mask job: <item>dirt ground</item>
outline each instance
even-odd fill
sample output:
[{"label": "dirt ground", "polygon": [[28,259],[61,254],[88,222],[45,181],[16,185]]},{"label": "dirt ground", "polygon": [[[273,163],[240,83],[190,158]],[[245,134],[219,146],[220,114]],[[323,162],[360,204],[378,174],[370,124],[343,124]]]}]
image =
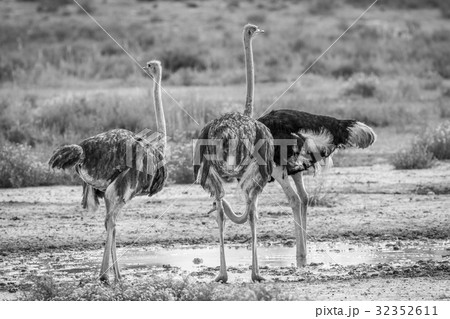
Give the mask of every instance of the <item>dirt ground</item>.
[{"label": "dirt ground", "polygon": [[[432,242],[443,241],[450,251],[450,216],[448,207],[450,203],[450,163],[440,162],[431,169],[406,171],[396,170],[386,164],[352,167],[336,167],[315,178],[311,175],[306,176],[307,190],[318,199],[320,205],[309,208],[307,229],[310,241],[369,243],[380,241],[392,241],[400,244],[404,241]],[[26,261],[43,253],[60,254],[71,252],[81,255],[88,250],[101,250],[105,239],[104,222],[104,205],[95,213],[84,212],[80,207],[81,187],[39,187],[0,190],[0,282],[0,299],[16,299],[21,290],[20,282],[30,271]],[[374,265],[362,265],[363,271],[355,272],[353,267],[344,267],[337,277],[333,268],[307,276],[314,265],[309,265],[303,270],[277,268],[263,269],[262,274],[268,274],[271,279],[266,285],[273,285],[292,291],[294,299],[309,300],[422,300],[450,299],[450,261],[447,256],[443,261],[402,265],[386,264],[378,267],[391,267],[391,271],[378,271],[376,275],[371,275]],[[153,246],[170,247],[180,245],[207,244],[217,244],[217,228],[214,218],[206,213],[211,206],[211,200],[199,185],[171,185],[152,198],[138,197],[126,206],[118,221],[117,247],[142,247]],[[275,244],[293,246],[294,225],[291,211],[279,185],[271,182],[259,200],[258,234],[261,245]],[[228,222],[225,229],[227,243],[247,243],[250,237],[249,227]],[[241,212],[243,200],[239,197],[234,184],[228,184],[228,197]],[[9,265],[23,265],[18,272],[7,271]],[[210,269],[206,278],[211,281],[216,269]],[[247,282],[233,283],[227,286],[252,285]],[[290,271],[292,276],[276,278]],[[67,274],[68,278],[76,280],[73,274]],[[93,275],[99,269],[91,269]],[[126,280],[134,276],[131,272]]]}]

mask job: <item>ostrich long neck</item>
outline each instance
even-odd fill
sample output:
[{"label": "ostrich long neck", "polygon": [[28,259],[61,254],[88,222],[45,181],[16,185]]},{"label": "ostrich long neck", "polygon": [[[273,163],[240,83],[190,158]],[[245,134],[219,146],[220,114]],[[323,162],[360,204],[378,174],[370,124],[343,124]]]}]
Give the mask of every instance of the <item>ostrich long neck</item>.
[{"label": "ostrich long neck", "polygon": [[156,120],[157,132],[162,135],[161,142],[164,149],[166,145],[166,125],[164,113],[162,104],[161,89],[160,82],[161,84],[161,74],[159,74],[155,80],[153,85],[154,101]]},{"label": "ostrich long neck", "polygon": [[253,58],[252,43],[251,38],[244,36],[244,41],[243,39],[244,44],[245,58],[246,76],[247,92],[245,106],[244,115],[251,117],[253,116],[254,94],[254,69]]}]

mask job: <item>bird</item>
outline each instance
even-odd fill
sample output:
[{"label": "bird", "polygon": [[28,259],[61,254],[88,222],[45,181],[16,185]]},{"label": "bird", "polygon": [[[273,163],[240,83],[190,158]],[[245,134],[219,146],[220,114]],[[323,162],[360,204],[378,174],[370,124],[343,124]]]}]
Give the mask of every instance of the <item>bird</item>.
[{"label": "bird", "polygon": [[[251,117],[253,109],[253,87],[254,83],[253,60],[251,55],[252,45],[252,39],[259,33],[264,32],[256,26],[248,23],[243,30],[243,40],[245,52],[245,61],[249,70],[246,75],[248,88],[244,114],[237,112],[228,113],[206,124],[200,133],[195,146],[194,167],[194,173],[196,180],[214,199],[217,212],[217,221],[219,228],[220,252],[220,271],[214,281],[226,283],[228,279],[225,257],[224,244],[224,214],[234,222],[243,223],[249,220],[252,239],[252,267],[251,280],[257,283],[264,280],[259,271],[257,256],[257,236],[256,231],[257,203],[258,197],[271,177],[273,162],[273,145],[272,136],[265,126]],[[237,178],[241,189],[246,199],[246,211],[240,216],[236,215],[229,204],[224,198],[225,194],[223,183],[223,178]]]},{"label": "bird", "polygon": [[[376,136],[372,128],[356,120],[342,120],[327,116],[313,114],[293,109],[278,109],[262,116],[257,120],[268,128],[274,138],[274,159],[275,167],[273,168],[271,182],[275,180],[280,184],[292,208],[295,222],[296,252],[296,260],[298,268],[306,265],[306,221],[308,198],[303,179],[303,172],[312,167],[315,170],[320,170],[322,163],[327,167],[332,165],[332,155],[338,149],[351,147],[362,148],[367,148],[375,142]],[[247,98],[244,110],[245,115],[252,117],[254,105],[252,97],[254,93],[254,81],[247,81],[254,75],[253,58],[253,53],[250,45],[248,49],[244,43],[244,50],[246,54]],[[236,223],[245,223],[247,215],[237,216],[229,204],[223,199],[226,215]],[[296,187],[296,191],[292,188],[288,176],[292,178]],[[215,202],[209,213],[218,209]]]},{"label": "bird", "polygon": [[157,132],[148,137],[148,131],[136,133],[123,129],[114,129],[88,138],[76,144],[62,146],[55,150],[49,161],[50,168],[63,169],[75,168],[76,172],[83,181],[83,192],[82,207],[97,210],[100,198],[104,198],[106,209],[105,225],[107,236],[99,278],[102,282],[109,283],[110,256],[112,259],[112,267],[116,281],[121,280],[116,251],[116,220],[122,207],[134,197],[140,195],[152,196],[162,190],[167,177],[167,170],[164,163],[166,143],[166,126],[161,96],[161,84],[162,69],[160,61],[152,60],[143,69],[153,80],[153,94],[157,128]]},{"label": "bird", "polygon": [[[303,172],[309,169],[320,170],[322,164],[328,167],[332,165],[331,157],[336,150],[352,147],[357,148],[367,148],[376,141],[376,135],[372,128],[361,122],[351,119],[338,119],[328,116],[318,115],[291,109],[277,109],[262,116],[257,120],[266,126],[273,136],[275,145],[274,150],[274,161],[275,165],[272,176],[281,186],[293,211],[295,226],[296,248],[296,259],[297,267],[302,267],[306,265],[307,251],[306,242],[307,208],[309,199],[303,180]],[[289,175],[293,180],[297,190],[294,190],[289,180]],[[285,147],[284,153],[280,150]]]}]

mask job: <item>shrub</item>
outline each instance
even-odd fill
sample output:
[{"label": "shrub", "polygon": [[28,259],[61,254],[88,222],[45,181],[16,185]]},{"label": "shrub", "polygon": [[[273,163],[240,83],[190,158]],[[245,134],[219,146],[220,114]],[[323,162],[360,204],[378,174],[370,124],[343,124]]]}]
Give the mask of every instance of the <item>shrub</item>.
[{"label": "shrub", "polygon": [[394,155],[391,161],[395,168],[396,169],[423,169],[431,167],[433,160],[433,154],[429,152],[425,146],[420,143],[416,142],[408,149],[402,150]]},{"label": "shrub", "polygon": [[34,186],[54,185],[59,184],[77,184],[79,183],[77,179],[67,173],[61,172],[52,172],[47,165],[38,160],[31,147],[26,145],[5,143],[0,148],[0,188],[10,188]]},{"label": "shrub", "polygon": [[249,23],[258,24],[256,25],[264,23],[266,20],[266,15],[262,13],[254,13],[247,16],[247,20]]},{"label": "shrub", "polygon": [[336,5],[337,0],[332,1],[326,0],[314,0],[310,3],[309,8],[309,13],[314,14],[326,15],[332,13],[332,11],[336,8],[337,4]]},{"label": "shrub", "polygon": [[347,79],[351,77],[355,72],[355,66],[351,64],[344,64],[334,69],[331,74],[336,78],[342,78]]},{"label": "shrub", "polygon": [[344,95],[348,96],[351,95],[358,95],[362,97],[367,98],[375,96],[379,82],[378,78],[374,76],[368,76],[364,74],[358,74],[350,78],[344,91]]},{"label": "shrub", "polygon": [[170,173],[169,176],[169,182],[177,184],[192,184],[194,181],[193,166],[192,147],[191,143],[171,145],[170,151],[167,162],[167,168]]},{"label": "shrub", "polygon": [[421,145],[430,153],[437,159],[441,160],[450,159],[450,121],[442,123],[435,128],[428,129],[420,140]]},{"label": "shrub", "polygon": [[448,47],[448,43],[442,43],[438,45],[434,45],[432,55],[433,62],[433,66],[436,72],[441,76],[446,79],[450,79],[450,50]]},{"label": "shrub", "polygon": [[54,12],[58,11],[60,7],[73,3],[69,0],[38,0],[39,4],[37,8],[37,11],[44,12]]},{"label": "shrub", "polygon": [[185,48],[174,48],[172,49],[167,49],[160,55],[161,57],[164,68],[172,72],[176,72],[178,70],[182,68],[189,68],[199,70],[206,70],[206,64],[200,56],[200,52],[195,52]]},{"label": "shrub", "polygon": [[450,159],[450,121],[442,123],[436,127],[427,129],[423,135],[415,141],[409,149],[403,150],[396,154],[392,159],[392,163],[396,169],[415,169],[428,168],[432,165],[433,159],[443,160]]}]

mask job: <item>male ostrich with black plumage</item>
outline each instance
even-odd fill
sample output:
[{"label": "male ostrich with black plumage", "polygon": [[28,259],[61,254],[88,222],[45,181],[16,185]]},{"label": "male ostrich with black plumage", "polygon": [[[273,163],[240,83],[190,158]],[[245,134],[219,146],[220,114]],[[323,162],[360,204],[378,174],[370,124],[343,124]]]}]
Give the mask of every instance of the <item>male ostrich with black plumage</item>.
[{"label": "male ostrich with black plumage", "polygon": [[149,61],[144,69],[154,82],[153,89],[157,131],[152,140],[147,140],[140,135],[124,129],[116,129],[90,137],[78,144],[63,146],[57,149],[49,161],[51,168],[67,169],[74,167],[77,173],[85,183],[83,189],[83,206],[94,209],[98,208],[99,198],[105,198],[106,212],[105,224],[107,235],[100,275],[102,281],[109,282],[110,256],[112,257],[112,267],[117,281],[121,278],[116,253],[116,219],[122,207],[135,196],[142,195],[152,196],[162,189],[167,175],[164,161],[166,142],[166,127],[161,97],[161,89],[160,85],[162,69],[159,61]]},{"label": "male ostrich with black plumage", "polygon": [[[298,267],[306,265],[307,250],[306,245],[306,228],[308,197],[303,180],[303,172],[312,167],[316,169],[320,168],[320,164],[329,162],[334,151],[340,148],[354,147],[359,148],[367,148],[375,142],[376,136],[372,129],[366,125],[355,120],[342,120],[327,116],[317,115],[289,109],[282,109],[273,111],[257,119],[269,129],[275,141],[280,140],[292,140],[287,146],[287,153],[280,152],[280,148],[275,145],[274,156],[275,166],[272,175],[281,186],[287,197],[294,214],[296,242],[296,259]],[[294,181],[297,191],[292,188],[288,176],[291,176]]]},{"label": "male ostrich with black plumage", "polygon": [[[252,240],[252,272],[251,277],[254,282],[263,280],[259,273],[257,257],[256,210],[258,197],[269,180],[272,172],[273,146],[272,136],[266,127],[259,122],[251,118],[253,99],[253,83],[254,79],[252,53],[252,40],[255,35],[263,31],[253,25],[245,25],[243,35],[243,39],[246,56],[246,64],[250,66],[251,72],[247,72],[247,79],[248,91],[246,103],[246,113],[229,113],[208,123],[201,132],[196,147],[196,155],[194,169],[196,179],[214,198],[217,211],[217,220],[219,227],[220,251],[220,272],[215,281],[226,282],[228,278],[226,268],[223,231],[225,213],[233,222],[242,223],[248,219],[250,224]],[[225,194],[223,186],[223,178],[231,178],[237,178],[246,199],[246,210],[242,216],[235,215],[230,206],[223,198]],[[204,145],[204,141],[209,141],[211,145]]]}]

